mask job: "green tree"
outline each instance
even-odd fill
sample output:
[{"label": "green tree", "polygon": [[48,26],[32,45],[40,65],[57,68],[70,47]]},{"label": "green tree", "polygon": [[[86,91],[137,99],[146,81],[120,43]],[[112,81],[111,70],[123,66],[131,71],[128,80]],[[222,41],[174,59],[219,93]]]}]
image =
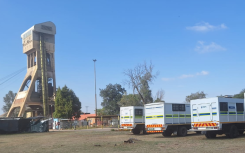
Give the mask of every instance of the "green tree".
[{"label": "green tree", "polygon": [[153,101],[155,102],[162,102],[162,100],[158,98],[155,100]]},{"label": "green tree", "polygon": [[147,103],[152,103],[153,101],[152,94],[147,80],[143,78],[142,77],[141,82],[140,93],[141,93],[143,98],[146,104]]},{"label": "green tree", "polygon": [[5,104],[2,109],[4,113],[8,112],[11,107],[12,104],[15,98],[15,97],[17,94],[10,90],[8,93],[8,94],[5,95],[5,97],[3,97],[3,100]]},{"label": "green tree", "polygon": [[157,91],[154,102],[164,102],[163,97],[164,99],[164,91],[165,90],[161,89]]},{"label": "green tree", "polygon": [[185,98],[186,102],[190,102],[191,100],[198,99],[206,98],[206,96],[207,94],[202,91],[201,92],[191,93],[191,95],[186,96],[186,100]]},{"label": "green tree", "polygon": [[108,113],[107,115],[104,108],[100,109],[97,109],[97,116],[108,115]]},{"label": "green tree", "polygon": [[128,94],[127,96],[126,92],[122,97],[120,101],[118,103],[119,106],[143,106],[143,104],[139,95],[137,94]]},{"label": "green tree", "polygon": [[239,98],[244,99],[245,88],[244,90],[243,88],[239,94],[236,94],[232,97],[235,98]]},{"label": "green tree", "polygon": [[122,96],[126,91],[124,88],[122,88],[120,84],[113,84],[115,85],[110,84],[108,85],[107,85],[105,89],[100,89],[100,96],[101,96],[103,100],[101,104],[103,107],[106,114],[111,115],[115,115],[119,113],[120,109],[118,102],[121,100]]},{"label": "green tree", "polygon": [[71,117],[79,118],[81,113],[81,103],[78,98],[73,91],[73,90],[70,89],[65,85],[62,89],[59,87],[56,93],[55,104],[55,111],[53,115],[56,118],[73,118]]},{"label": "green tree", "polygon": [[128,77],[128,80],[125,80],[125,84],[126,84],[133,89],[134,94],[136,90],[137,94],[138,93],[144,105],[148,103],[153,102],[153,100],[151,96],[151,91],[149,87],[149,83],[152,83],[156,77],[158,73],[154,74],[153,75],[153,70],[154,66],[150,62],[149,66],[145,61],[144,64],[140,64],[135,67],[136,68],[126,70],[122,73]]}]

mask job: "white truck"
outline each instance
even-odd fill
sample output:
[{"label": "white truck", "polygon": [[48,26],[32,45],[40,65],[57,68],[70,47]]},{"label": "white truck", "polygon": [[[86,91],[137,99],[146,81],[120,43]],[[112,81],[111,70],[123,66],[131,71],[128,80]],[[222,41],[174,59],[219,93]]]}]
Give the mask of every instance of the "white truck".
[{"label": "white truck", "polygon": [[177,133],[178,136],[183,136],[187,135],[187,129],[188,131],[191,127],[191,123],[190,104],[188,103],[171,103],[157,102],[159,103],[154,103],[146,104],[145,107],[145,128],[147,133],[162,133],[163,136],[171,136],[173,132],[174,133]]},{"label": "white truck", "polygon": [[132,130],[130,131],[134,134],[140,134],[140,133],[142,130],[145,135],[145,121],[144,110],[144,106],[129,106],[125,107],[120,107],[120,130]]},{"label": "white truck", "polygon": [[244,104],[244,100],[242,99],[233,98],[217,97],[213,97],[215,98],[210,98],[191,100],[191,122],[192,130],[199,131],[206,131],[204,132],[203,132],[207,138],[215,138],[217,134],[226,134],[226,136],[232,138],[236,137],[240,134],[243,134],[245,127]]}]

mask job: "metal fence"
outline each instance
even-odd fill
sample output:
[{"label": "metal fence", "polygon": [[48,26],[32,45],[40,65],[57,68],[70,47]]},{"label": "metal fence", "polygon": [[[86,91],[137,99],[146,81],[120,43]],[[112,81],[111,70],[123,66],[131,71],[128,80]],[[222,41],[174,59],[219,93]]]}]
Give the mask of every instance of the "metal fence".
[{"label": "metal fence", "polygon": [[[118,128],[119,124],[118,116],[98,116],[96,117],[88,117],[87,119],[83,120],[79,120],[61,119],[54,119],[53,124],[53,129],[61,129],[59,130],[66,129],[83,128],[108,128],[106,127],[114,128]],[[59,124],[59,125],[57,124],[58,122]]]},{"label": "metal fence", "polygon": [[117,128],[119,124],[118,116],[98,116],[96,117],[88,117],[87,119],[88,121],[92,119],[93,120],[95,120],[95,122],[91,122],[90,125],[92,127],[106,127]]}]

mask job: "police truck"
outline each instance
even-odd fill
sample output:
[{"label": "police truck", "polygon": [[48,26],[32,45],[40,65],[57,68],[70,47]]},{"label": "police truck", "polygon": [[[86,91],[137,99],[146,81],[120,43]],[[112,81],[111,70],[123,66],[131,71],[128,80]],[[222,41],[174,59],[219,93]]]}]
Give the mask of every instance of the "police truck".
[{"label": "police truck", "polygon": [[162,133],[163,136],[171,136],[173,132],[174,133],[175,133],[179,136],[186,136],[187,134],[187,130],[191,129],[191,123],[190,104],[188,103],[172,103],[158,102],[156,103],[145,104],[145,129],[147,133]]},{"label": "police truck", "polygon": [[144,106],[128,106],[126,107],[120,107],[120,130],[129,130],[134,134],[140,134],[141,130],[145,135],[145,121],[144,110]]},{"label": "police truck", "polygon": [[225,97],[218,97],[201,99],[191,100],[191,126],[192,130],[199,131],[203,131],[203,135],[204,133],[207,138],[215,138],[218,133],[218,135],[225,134],[227,137],[232,138],[236,137],[240,134],[243,134],[245,127],[244,104],[244,99],[231,98],[231,96],[227,96]]}]

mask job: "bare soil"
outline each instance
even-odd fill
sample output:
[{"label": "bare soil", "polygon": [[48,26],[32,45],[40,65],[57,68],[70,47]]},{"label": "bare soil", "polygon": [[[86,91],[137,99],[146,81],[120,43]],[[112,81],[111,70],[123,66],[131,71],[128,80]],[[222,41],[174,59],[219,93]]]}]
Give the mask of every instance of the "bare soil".
[{"label": "bare soil", "polygon": [[[214,139],[208,139],[203,135],[198,135],[194,133],[190,133],[185,137],[171,136],[173,137],[163,137],[162,134],[132,135],[129,131],[110,131],[110,129],[96,130],[97,129],[93,130],[57,131],[52,131],[45,133],[35,133],[13,134],[8,134],[0,135],[0,153],[12,153],[19,152],[17,153],[40,152],[68,153],[77,152],[89,152],[93,153],[95,152],[99,153],[114,152],[123,152],[127,153],[134,152],[146,153],[161,152],[167,152],[174,153],[178,152],[185,153],[192,153],[196,152],[200,153],[205,152],[209,153],[213,152],[218,153],[241,152],[245,152],[245,135],[239,136],[238,138],[232,139],[226,138],[225,135],[221,135]],[[124,141],[130,139],[131,137],[134,143],[124,143]]]}]

